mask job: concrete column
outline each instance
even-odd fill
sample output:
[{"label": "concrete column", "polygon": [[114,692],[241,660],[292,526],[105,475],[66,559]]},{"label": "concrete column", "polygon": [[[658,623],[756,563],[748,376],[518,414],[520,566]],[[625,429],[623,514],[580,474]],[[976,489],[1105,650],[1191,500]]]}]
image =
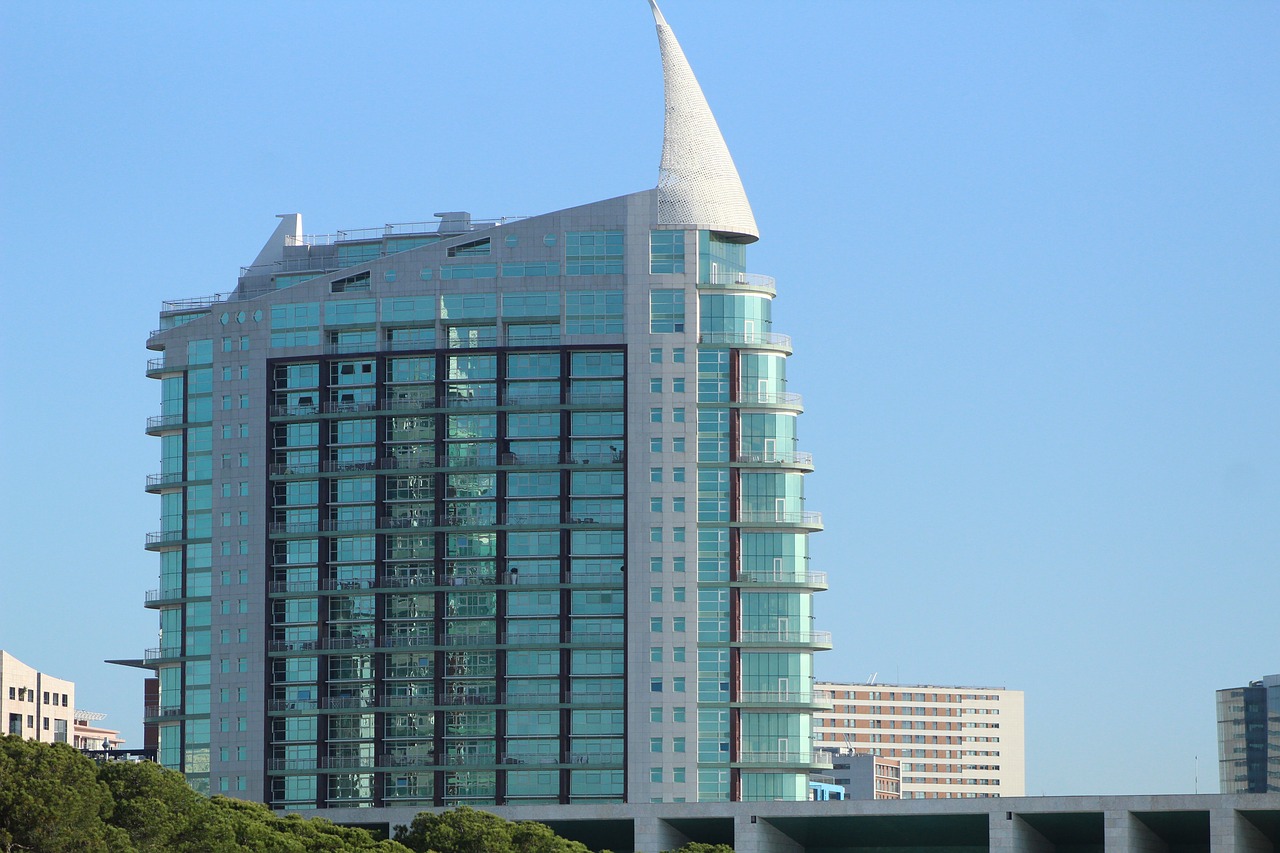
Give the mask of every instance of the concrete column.
[{"label": "concrete column", "polygon": [[678,849],[690,840],[675,829],[666,821],[656,817],[636,817],[634,823],[635,853],[662,853]]},{"label": "concrete column", "polygon": [[1276,847],[1262,832],[1243,815],[1234,809],[1212,809],[1210,813],[1210,853],[1275,853]]},{"label": "concrete column", "polygon": [[804,853],[804,847],[786,834],[769,823],[763,818],[759,818],[752,822],[753,818],[748,815],[736,814],[734,820],[734,853]]},{"label": "concrete column", "polygon": [[1168,847],[1166,843],[1130,811],[1105,811],[1104,816],[1104,848],[1107,853],[1168,853]]},{"label": "concrete column", "polygon": [[1038,831],[1015,813],[1010,820],[1008,811],[992,811],[989,816],[989,848],[992,853],[1055,853],[1056,847]]}]

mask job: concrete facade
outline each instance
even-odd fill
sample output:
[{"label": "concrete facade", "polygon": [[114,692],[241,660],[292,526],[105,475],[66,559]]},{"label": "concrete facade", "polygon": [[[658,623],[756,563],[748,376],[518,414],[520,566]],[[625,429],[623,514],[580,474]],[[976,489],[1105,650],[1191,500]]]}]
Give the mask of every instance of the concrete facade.
[{"label": "concrete facade", "polygon": [[[537,820],[596,849],[608,848],[619,853],[662,853],[690,841],[730,844],[737,853],[958,853],[1273,853],[1280,849],[1280,795],[1212,795],[1114,796],[904,800],[900,801],[851,800],[797,803],[653,804],[584,807],[563,813],[523,806],[486,809],[512,820]],[[357,810],[323,812],[328,819],[383,829],[411,822],[414,812],[407,810],[380,811],[376,825]]]}]

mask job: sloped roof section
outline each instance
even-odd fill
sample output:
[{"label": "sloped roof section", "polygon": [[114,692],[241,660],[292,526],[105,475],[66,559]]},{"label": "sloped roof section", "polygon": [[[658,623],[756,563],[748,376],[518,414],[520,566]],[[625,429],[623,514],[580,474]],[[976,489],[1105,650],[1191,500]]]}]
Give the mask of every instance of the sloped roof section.
[{"label": "sloped roof section", "polygon": [[724,232],[743,242],[755,242],[759,237],[757,226],[737,170],[706,99],[678,42],[654,0],[649,0],[656,23],[664,77],[665,115],[663,147],[658,184],[658,215],[660,224],[684,225]]}]

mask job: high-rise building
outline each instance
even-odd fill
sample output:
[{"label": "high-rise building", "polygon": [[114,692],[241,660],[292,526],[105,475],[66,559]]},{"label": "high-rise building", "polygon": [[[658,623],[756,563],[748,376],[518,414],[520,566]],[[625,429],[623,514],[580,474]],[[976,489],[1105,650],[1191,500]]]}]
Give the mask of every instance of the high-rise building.
[{"label": "high-rise building", "polygon": [[1025,794],[1024,720],[1024,692],[1002,688],[818,682],[817,693],[829,706],[815,717],[814,741],[823,747],[898,759],[900,766],[900,787],[902,799],[1017,796]]},{"label": "high-rise building", "polygon": [[810,772],[830,766],[813,750],[813,652],[830,647],[829,634],[814,629],[812,598],[826,578],[809,570],[807,538],[822,522],[804,503],[803,481],[812,457],[796,448],[801,399],[786,383],[790,339],[772,329],[773,278],[748,271],[747,248],[759,235],[738,173],[682,50],[655,6],[667,104],[657,188],[517,221],[443,212],[436,220],[308,238],[289,213],[227,295],[167,302],[146,346],[161,353],[147,368],[161,384],[161,410],[146,426],[161,442],[161,468],[146,484],[161,500],[161,527],[146,542],[160,557],[160,584],[146,602],[160,613],[160,642],[144,659],[159,675],[159,697],[147,720],[158,728],[160,763],[184,772],[195,786],[292,809],[396,805],[761,800],[806,800]]},{"label": "high-rise building", "polygon": [[1223,689],[1216,692],[1220,789],[1222,793],[1257,793],[1280,792],[1280,674],[1266,676],[1243,687]]}]

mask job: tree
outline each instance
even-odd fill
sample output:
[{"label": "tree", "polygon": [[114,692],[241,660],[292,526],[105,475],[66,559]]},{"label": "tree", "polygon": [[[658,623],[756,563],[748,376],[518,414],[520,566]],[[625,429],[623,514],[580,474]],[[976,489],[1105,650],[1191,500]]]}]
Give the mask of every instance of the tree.
[{"label": "tree", "polygon": [[734,853],[732,846],[725,844],[714,844],[698,842],[688,842],[675,851],[670,851],[670,853]]},{"label": "tree", "polygon": [[418,853],[559,853],[590,853],[584,844],[559,837],[546,825],[532,821],[511,822],[493,814],[463,806],[441,814],[419,813],[409,827],[397,827],[396,840]]},{"label": "tree", "polygon": [[133,850],[126,833],[108,824],[113,808],[112,792],[98,779],[96,764],[68,745],[28,741],[16,735],[0,736],[0,851],[30,850],[45,853],[126,853]]}]

